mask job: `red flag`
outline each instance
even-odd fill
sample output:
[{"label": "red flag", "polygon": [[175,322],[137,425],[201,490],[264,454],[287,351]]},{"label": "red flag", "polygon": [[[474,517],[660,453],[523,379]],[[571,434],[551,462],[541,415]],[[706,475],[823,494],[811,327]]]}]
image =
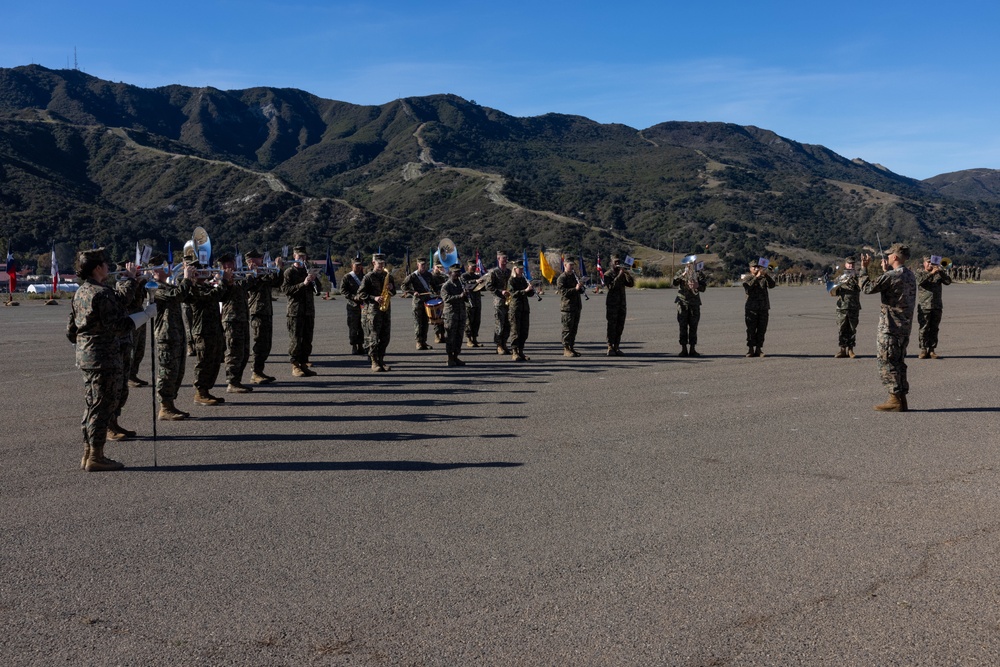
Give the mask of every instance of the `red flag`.
[{"label": "red flag", "polygon": [[17,278],[17,270],[19,269],[8,244],[8,252],[6,260],[6,270],[9,277],[9,292],[12,296],[16,290]]},{"label": "red flag", "polygon": [[59,276],[59,269],[54,248],[53,245],[51,253],[51,263],[52,285],[53,297],[56,293],[58,288]]},{"label": "red flag", "polygon": [[599,277],[600,284],[604,285],[605,283],[604,277],[604,273],[601,265],[599,252],[597,255],[596,267],[596,271]]}]

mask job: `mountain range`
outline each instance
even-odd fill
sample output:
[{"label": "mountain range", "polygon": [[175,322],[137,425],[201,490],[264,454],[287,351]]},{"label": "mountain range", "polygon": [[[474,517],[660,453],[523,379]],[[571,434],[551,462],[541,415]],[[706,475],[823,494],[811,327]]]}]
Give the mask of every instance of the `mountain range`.
[{"label": "mountain range", "polygon": [[642,130],[559,113],[520,119],[451,94],[406,98],[371,107],[324,99],[297,89],[265,88],[226,91],[177,85],[149,89],[102,80],[76,70],[53,70],[33,65],[0,70],[0,233],[21,253],[46,253],[53,244],[74,249],[103,245],[124,258],[139,243],[178,249],[196,225],[208,229],[215,247],[269,250],[304,242],[315,256],[347,257],[382,249],[397,264],[409,253],[424,257],[444,237],[452,238],[466,257],[478,249],[487,259],[497,249],[535,254],[541,246],[592,256],[626,251],[654,266],[673,254],[717,254],[725,271],[739,272],[748,259],[764,256],[816,269],[867,246],[906,240],[916,252],[950,255],[957,263],[1000,263],[1000,171],[976,168],[917,181],[860,159],[847,159],[820,145],[803,144],[756,127],[704,122],[665,122]]}]

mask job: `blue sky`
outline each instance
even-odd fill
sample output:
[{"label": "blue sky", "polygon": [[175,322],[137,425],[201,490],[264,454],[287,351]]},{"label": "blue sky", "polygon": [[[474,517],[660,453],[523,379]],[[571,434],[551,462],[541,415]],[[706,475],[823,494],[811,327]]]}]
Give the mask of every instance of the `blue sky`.
[{"label": "blue sky", "polygon": [[692,3],[616,1],[534,2],[301,2],[206,0],[199,2],[67,2],[54,0],[6,6],[0,26],[0,68],[34,63],[57,69],[73,65],[74,49],[80,69],[101,78],[148,87],[175,84],[233,89],[261,86],[300,88],[319,96],[359,104],[381,104],[400,97],[452,93],[518,117],[554,112],[582,115],[603,123],[623,123],[639,129],[670,120],[721,121],[766,128],[799,142],[821,144],[848,158],[860,157],[916,179],[968,168],[1000,168],[1000,136],[997,126],[1000,7],[990,2],[949,2],[738,2]]}]

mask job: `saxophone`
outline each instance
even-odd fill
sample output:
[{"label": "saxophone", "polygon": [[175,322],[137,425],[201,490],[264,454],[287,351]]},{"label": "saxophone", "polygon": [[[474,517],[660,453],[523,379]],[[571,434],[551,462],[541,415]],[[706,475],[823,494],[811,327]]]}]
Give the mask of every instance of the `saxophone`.
[{"label": "saxophone", "polygon": [[391,305],[391,295],[390,291],[391,287],[391,275],[386,267],[386,275],[383,284],[379,306],[380,312],[389,312]]}]

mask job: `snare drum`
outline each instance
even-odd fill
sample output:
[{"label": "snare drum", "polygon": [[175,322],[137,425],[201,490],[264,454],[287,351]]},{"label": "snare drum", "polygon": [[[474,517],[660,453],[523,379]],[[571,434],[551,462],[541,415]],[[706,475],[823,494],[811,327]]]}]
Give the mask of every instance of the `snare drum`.
[{"label": "snare drum", "polygon": [[436,323],[441,321],[443,312],[443,302],[441,298],[433,298],[424,303],[425,310],[428,318],[431,322]]}]

